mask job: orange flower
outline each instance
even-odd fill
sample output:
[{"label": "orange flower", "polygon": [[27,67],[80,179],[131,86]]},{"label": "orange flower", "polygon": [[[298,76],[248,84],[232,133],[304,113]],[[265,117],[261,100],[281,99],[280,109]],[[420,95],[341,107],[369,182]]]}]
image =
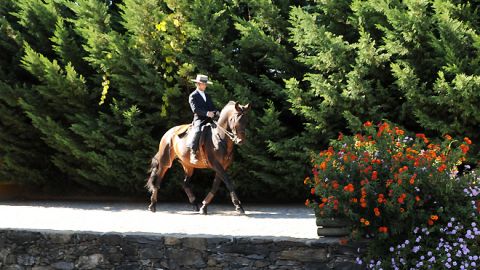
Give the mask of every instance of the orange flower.
[{"label": "orange flower", "polygon": [[406,195],[404,192],[402,195],[398,197],[397,201],[401,204],[405,203],[404,202],[405,197],[406,199]]},{"label": "orange flower", "polygon": [[378,174],[377,171],[373,171],[372,174],[371,180],[372,178],[372,180],[376,180],[378,178]]},{"label": "orange flower", "polygon": [[395,131],[397,135],[403,135],[404,133],[405,132],[401,129],[397,127],[395,127]]},{"label": "orange flower", "polygon": [[447,134],[444,136],[446,140],[452,140],[452,137],[449,135]]},{"label": "orange flower", "polygon": [[416,137],[422,139],[426,145],[429,141],[426,137],[425,134],[419,133],[420,134],[416,134]]},{"label": "orange flower", "polygon": [[427,223],[428,223],[428,225],[432,226],[434,223],[430,218]]},{"label": "orange flower", "polygon": [[379,227],[378,231],[381,233],[388,233],[388,228],[384,226],[380,226],[382,227]]},{"label": "orange flower", "polygon": [[420,163],[419,159],[416,159],[414,163],[414,167],[419,167]]},{"label": "orange flower", "polygon": [[412,186],[413,185],[416,177],[417,176],[416,172],[410,179],[409,182]]},{"label": "orange flower", "polygon": [[377,203],[382,203],[386,202],[386,201],[383,194],[379,194],[378,197],[377,201],[379,202]]},{"label": "orange flower", "polygon": [[309,182],[310,184],[310,178],[308,177],[307,176],[304,180],[304,183],[306,186]]},{"label": "orange flower", "polygon": [[325,161],[323,161],[320,165],[320,169],[324,171],[324,169],[325,171],[327,166]]},{"label": "orange flower", "polygon": [[376,215],[377,217],[380,216],[380,212],[378,208],[374,208],[375,217]]},{"label": "orange flower", "polygon": [[339,185],[337,181],[333,181],[332,185],[333,189],[338,189]]},{"label": "orange flower", "polygon": [[339,132],[339,136],[338,136],[337,140],[340,141],[343,139],[343,133]]},{"label": "orange flower", "polygon": [[387,123],[382,123],[384,124],[381,124],[377,133],[377,137],[380,137],[385,129],[387,128],[387,131],[389,126]]},{"label": "orange flower", "polygon": [[399,209],[401,213],[402,213],[406,210],[403,208],[401,208]]},{"label": "orange flower", "polygon": [[322,198],[322,202],[325,203],[329,200],[326,198]]},{"label": "orange flower", "polygon": [[399,169],[399,173],[401,173],[408,170],[408,167],[406,166],[404,166]]},{"label": "orange flower", "polygon": [[367,219],[364,224],[365,226],[369,226],[370,224],[370,223]]},{"label": "orange flower", "polygon": [[434,221],[436,221],[440,218],[436,215],[431,215],[430,219]]},{"label": "orange flower", "polygon": [[364,125],[365,127],[369,127],[372,126],[372,123],[369,121],[365,122]]},{"label": "orange flower", "polygon": [[309,206],[310,202],[308,198],[305,202],[305,206]]},{"label": "orange flower", "polygon": [[469,150],[469,149],[468,145],[464,144],[463,144],[461,145],[460,146],[460,147],[463,153],[466,154]]},{"label": "orange flower", "polygon": [[313,196],[315,193],[315,188],[311,188],[310,194],[311,193]]},{"label": "orange flower", "polygon": [[420,200],[421,200],[419,196],[416,196],[415,199],[418,203]]},{"label": "orange flower", "polygon": [[472,141],[467,137],[465,137],[464,140],[468,145],[471,145],[472,143]]},{"label": "orange flower", "polygon": [[448,167],[444,164],[442,164],[438,169],[439,172],[442,172]]},{"label": "orange flower", "polygon": [[351,184],[349,184],[344,187],[344,191],[350,192],[350,193],[354,192],[354,188],[353,184],[349,183]]}]

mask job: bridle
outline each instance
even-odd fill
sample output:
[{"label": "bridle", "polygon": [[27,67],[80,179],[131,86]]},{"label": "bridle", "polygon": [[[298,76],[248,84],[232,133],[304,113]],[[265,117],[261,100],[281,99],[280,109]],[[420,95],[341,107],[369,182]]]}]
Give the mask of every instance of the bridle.
[{"label": "bridle", "polygon": [[[236,144],[238,144],[240,141],[237,134],[236,129],[235,127],[232,128],[232,132],[231,132],[224,128],[220,125],[219,125],[217,121],[213,120],[213,123],[221,130]],[[236,113],[237,115],[241,116],[244,114],[242,113]],[[238,121],[235,121],[235,125],[236,123]],[[236,118],[237,119],[241,117]]]}]

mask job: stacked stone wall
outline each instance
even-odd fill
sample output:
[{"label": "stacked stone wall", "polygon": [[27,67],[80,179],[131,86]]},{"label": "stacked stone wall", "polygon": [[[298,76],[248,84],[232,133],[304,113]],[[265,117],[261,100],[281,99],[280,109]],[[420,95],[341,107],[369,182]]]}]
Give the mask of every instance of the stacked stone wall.
[{"label": "stacked stone wall", "polygon": [[281,239],[276,238],[266,239],[251,237],[226,237],[136,234],[67,232],[7,230],[0,230],[0,269],[11,270],[40,270],[105,269],[117,269],[122,270],[137,269],[208,269],[212,270],[231,269],[362,269],[354,263],[360,246],[353,244],[341,245],[337,238],[323,238],[315,240]]}]

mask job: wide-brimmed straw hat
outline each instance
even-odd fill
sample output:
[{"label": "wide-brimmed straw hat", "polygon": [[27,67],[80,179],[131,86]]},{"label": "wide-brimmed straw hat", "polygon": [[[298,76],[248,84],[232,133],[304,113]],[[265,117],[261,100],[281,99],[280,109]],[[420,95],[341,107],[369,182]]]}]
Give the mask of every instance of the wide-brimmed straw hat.
[{"label": "wide-brimmed straw hat", "polygon": [[192,79],[191,81],[198,83],[204,83],[211,84],[213,83],[208,80],[208,76],[200,74],[199,73],[196,77],[196,79]]}]

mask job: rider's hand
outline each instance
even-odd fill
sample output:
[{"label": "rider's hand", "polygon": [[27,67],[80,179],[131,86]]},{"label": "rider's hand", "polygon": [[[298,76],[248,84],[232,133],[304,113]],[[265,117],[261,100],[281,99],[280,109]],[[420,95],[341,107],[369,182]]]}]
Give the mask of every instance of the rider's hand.
[{"label": "rider's hand", "polygon": [[212,111],[208,111],[206,115],[207,115],[207,117],[213,118],[214,116],[214,112]]}]

